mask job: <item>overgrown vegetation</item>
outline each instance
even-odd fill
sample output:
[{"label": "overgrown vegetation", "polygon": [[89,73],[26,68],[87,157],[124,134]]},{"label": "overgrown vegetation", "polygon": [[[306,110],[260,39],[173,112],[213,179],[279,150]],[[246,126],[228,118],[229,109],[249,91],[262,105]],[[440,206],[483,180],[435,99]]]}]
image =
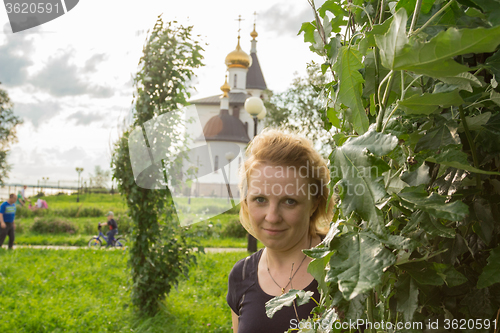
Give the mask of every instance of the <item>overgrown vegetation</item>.
[{"label": "overgrown vegetation", "polygon": [[[466,332],[487,332],[486,322],[497,320],[500,306],[500,176],[500,95],[497,81],[500,73],[500,2],[496,0],[452,0],[448,1],[414,0],[387,1],[381,0],[329,0],[315,10],[316,20],[302,25],[301,30],[312,51],[324,57],[325,61],[321,66],[322,73],[332,78],[321,89],[326,102],[322,111],[326,116],[324,128],[335,130],[334,140],[337,146],[330,154],[332,185],[338,196],[335,216],[329,234],[319,247],[306,253],[314,258],[308,269],[319,282],[321,299],[309,326],[315,322],[331,328],[336,323],[360,319],[373,323],[386,323],[384,330],[398,322],[439,323],[434,328]],[[302,332],[319,332],[317,323],[312,329],[303,328]],[[367,326],[368,333],[377,331],[373,326]],[[284,298],[278,298],[274,304],[283,304]]]},{"label": "overgrown vegetation", "polygon": [[[153,161],[151,149],[142,145],[147,124],[149,131],[150,147],[171,147],[169,143],[174,142],[179,135],[176,131],[176,127],[182,120],[175,112],[181,107],[186,105],[189,97],[187,81],[193,77],[193,69],[202,65],[201,46],[191,36],[192,27],[183,27],[171,22],[165,24],[160,16],[145,44],[139,64],[140,69],[135,77],[134,123],[130,129],[126,131],[117,143],[112,157],[113,178],[118,180],[120,192],[125,196],[131,218],[134,222],[130,262],[132,278],[132,302],[141,313],[152,315],[159,310],[158,306],[183,274],[187,274],[189,264],[194,258],[190,250],[194,245],[186,235],[186,228],[180,227],[175,215],[175,211],[170,193],[165,185],[167,173],[175,181],[175,166],[165,166],[168,152],[159,160]],[[129,149],[129,142],[142,148],[139,153],[144,154],[144,160],[152,163],[140,174],[140,180],[148,182],[150,186],[137,186],[132,169],[131,155]],[[167,113],[172,116],[172,123],[162,124],[155,122],[154,118]],[[136,127],[141,128],[135,132]]]}]

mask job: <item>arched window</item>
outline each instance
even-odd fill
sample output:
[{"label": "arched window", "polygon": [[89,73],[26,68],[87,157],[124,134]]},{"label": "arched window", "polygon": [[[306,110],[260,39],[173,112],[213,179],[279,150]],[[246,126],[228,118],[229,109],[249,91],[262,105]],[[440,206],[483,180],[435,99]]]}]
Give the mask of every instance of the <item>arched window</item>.
[{"label": "arched window", "polygon": [[233,87],[236,88],[237,86],[237,76],[235,73],[234,78]]},{"label": "arched window", "polygon": [[218,156],[215,156],[214,163],[214,172],[217,173],[218,173],[219,165],[219,160]]}]

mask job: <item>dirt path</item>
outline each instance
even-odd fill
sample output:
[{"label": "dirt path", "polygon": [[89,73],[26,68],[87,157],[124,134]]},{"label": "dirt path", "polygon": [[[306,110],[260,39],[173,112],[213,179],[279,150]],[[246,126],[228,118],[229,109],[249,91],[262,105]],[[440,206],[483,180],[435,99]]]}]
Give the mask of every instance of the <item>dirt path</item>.
[{"label": "dirt path", "polygon": [[[63,246],[43,245],[15,245],[14,248],[27,248],[40,249],[69,250],[85,249],[89,249],[89,247],[67,246]],[[205,252],[208,253],[234,252],[241,251],[246,251],[246,249],[242,248],[204,248]],[[118,248],[111,248],[114,249],[120,249]],[[104,246],[103,249],[105,249]]]}]

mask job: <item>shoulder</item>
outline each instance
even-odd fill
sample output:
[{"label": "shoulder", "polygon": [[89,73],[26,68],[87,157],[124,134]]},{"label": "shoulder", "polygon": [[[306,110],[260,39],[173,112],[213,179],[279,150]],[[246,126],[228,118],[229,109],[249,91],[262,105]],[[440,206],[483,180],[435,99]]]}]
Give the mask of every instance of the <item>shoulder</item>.
[{"label": "shoulder", "polygon": [[262,250],[261,250],[245,258],[238,261],[233,267],[229,275],[228,282],[228,291],[226,299],[228,304],[235,313],[239,315],[239,304],[244,293],[255,284],[256,280],[255,276],[258,263]]},{"label": "shoulder", "polygon": [[243,280],[254,273],[255,269],[258,264],[258,261],[262,253],[262,249],[257,252],[249,256],[238,261],[233,267],[229,275],[229,280],[235,281]]},{"label": "shoulder", "polygon": [[8,204],[8,202],[4,202],[0,205],[0,209],[2,210],[6,209],[5,208]]}]

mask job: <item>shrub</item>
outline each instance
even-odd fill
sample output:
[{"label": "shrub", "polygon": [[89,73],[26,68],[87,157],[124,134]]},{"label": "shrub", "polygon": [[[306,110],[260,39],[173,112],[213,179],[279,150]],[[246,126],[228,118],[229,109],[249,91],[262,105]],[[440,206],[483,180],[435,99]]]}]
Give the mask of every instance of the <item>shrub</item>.
[{"label": "shrub", "polygon": [[246,237],[247,232],[243,227],[238,219],[233,219],[227,223],[224,227],[221,233],[221,236],[225,237],[229,237],[242,238]]},{"label": "shrub", "polygon": [[51,217],[47,218],[43,218],[37,217],[34,222],[30,229],[33,233],[48,234],[53,234],[64,233],[75,234],[78,230],[78,226],[74,223],[70,221],[62,220],[58,218]]},{"label": "shrub", "polygon": [[115,216],[116,223],[117,222],[119,234],[131,234],[134,224],[131,218],[127,215],[123,215],[119,214],[121,215]]}]

